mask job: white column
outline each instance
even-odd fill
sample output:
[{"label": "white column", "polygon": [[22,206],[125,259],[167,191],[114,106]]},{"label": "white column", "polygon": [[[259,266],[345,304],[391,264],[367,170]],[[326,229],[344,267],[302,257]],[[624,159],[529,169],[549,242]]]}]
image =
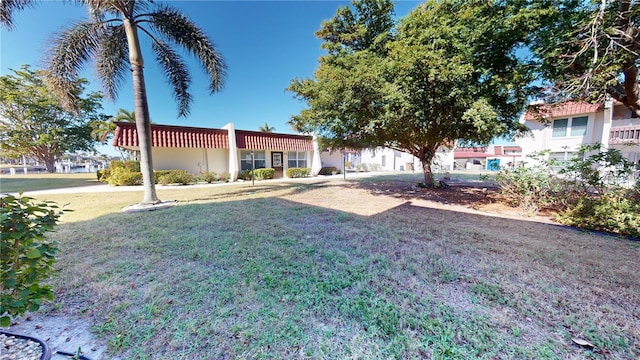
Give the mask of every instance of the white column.
[{"label": "white column", "polygon": [[601,139],[594,139],[602,144],[603,148],[608,149],[609,147],[609,140],[611,127],[612,123],[613,109],[613,101],[610,99],[606,99],[604,105],[603,124],[602,135]]},{"label": "white column", "polygon": [[238,176],[238,155],[235,130],[233,123],[229,123],[222,128],[228,130],[228,140],[229,148],[228,150],[229,154],[228,159],[229,157],[229,167],[230,181],[236,181]]},{"label": "white column", "polygon": [[322,167],[319,148],[317,136],[317,134],[313,133],[312,141],[313,143],[313,153],[312,164],[311,168],[312,176],[317,176],[320,171]]}]

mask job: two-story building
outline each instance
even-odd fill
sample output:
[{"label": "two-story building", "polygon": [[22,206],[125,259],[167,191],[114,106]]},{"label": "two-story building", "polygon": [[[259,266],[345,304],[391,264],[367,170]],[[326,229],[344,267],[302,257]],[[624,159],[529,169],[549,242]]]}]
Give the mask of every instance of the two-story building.
[{"label": "two-story building", "polygon": [[626,158],[636,164],[640,164],[640,118],[634,117],[631,111],[623,105],[615,101],[608,101],[604,103],[594,104],[570,101],[555,105],[536,103],[531,105],[520,121],[530,129],[530,134],[522,138],[515,139],[516,143],[522,147],[522,157],[544,150],[549,150],[551,158],[561,161],[569,160],[582,144],[589,144],[600,143],[606,148],[614,148],[620,150]]}]

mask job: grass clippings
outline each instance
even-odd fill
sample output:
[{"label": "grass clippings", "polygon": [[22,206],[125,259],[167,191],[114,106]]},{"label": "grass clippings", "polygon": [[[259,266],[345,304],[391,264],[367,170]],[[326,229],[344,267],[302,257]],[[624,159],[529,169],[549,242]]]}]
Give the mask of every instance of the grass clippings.
[{"label": "grass clippings", "polygon": [[[159,197],[178,200],[178,206],[149,213],[118,213],[118,209],[141,197],[138,193],[52,195],[46,197],[74,208],[51,236],[61,243],[59,274],[54,283],[58,299],[48,312],[70,314],[89,319],[96,334],[108,342],[110,352],[123,358],[157,359],[308,358],[435,358],[576,359],[597,358],[634,359],[640,357],[640,268],[638,243],[595,234],[582,233],[559,226],[433,208],[399,196],[374,192],[364,180],[270,184],[162,190]],[[571,340],[576,337],[596,345],[585,349]]]}]

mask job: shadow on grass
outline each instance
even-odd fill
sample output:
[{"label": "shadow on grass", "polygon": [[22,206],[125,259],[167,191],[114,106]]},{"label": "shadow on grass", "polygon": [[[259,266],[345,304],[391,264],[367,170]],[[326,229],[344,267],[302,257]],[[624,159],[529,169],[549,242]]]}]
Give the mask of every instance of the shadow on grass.
[{"label": "shadow on grass", "polygon": [[[456,356],[460,358],[539,358],[549,356],[560,358],[587,356],[585,351],[570,344],[570,336],[582,336],[598,346],[592,357],[636,358],[640,339],[635,326],[640,320],[635,304],[640,303],[638,249],[626,241],[614,241],[593,235],[582,235],[548,225],[426,208],[405,203],[369,217],[272,197],[242,199],[248,188],[231,193],[229,200],[200,204],[185,204],[153,213],[111,214],[89,221],[61,225],[54,237],[61,243],[60,274],[56,284],[58,311],[88,317],[114,353],[128,357],[196,358],[297,357],[431,358]],[[326,183],[293,185],[290,195],[311,191],[344,191]],[[282,187],[273,185],[257,187],[254,192],[268,192]]]}]

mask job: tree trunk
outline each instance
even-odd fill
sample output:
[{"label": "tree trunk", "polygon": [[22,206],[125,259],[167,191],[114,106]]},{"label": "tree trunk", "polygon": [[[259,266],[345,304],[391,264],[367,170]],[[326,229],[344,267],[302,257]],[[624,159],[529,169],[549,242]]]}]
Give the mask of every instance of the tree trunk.
[{"label": "tree trunk", "polygon": [[430,187],[434,187],[435,185],[433,174],[431,170],[431,164],[435,155],[435,150],[430,148],[422,148],[419,153],[419,156],[422,166],[424,178],[424,182],[425,186]]},{"label": "tree trunk", "polygon": [[50,173],[54,173],[55,171],[55,161],[53,157],[48,157],[50,158],[43,159],[44,164],[47,172]]},{"label": "tree trunk", "polygon": [[141,204],[156,204],[160,202],[156,193],[152,159],[151,127],[144,79],[143,66],[144,65],[137,34],[137,27],[125,18],[124,23],[129,49],[129,54],[132,73],[134,96],[134,107],[136,122],[136,126],[140,151],[140,163],[143,180],[144,194]]}]

